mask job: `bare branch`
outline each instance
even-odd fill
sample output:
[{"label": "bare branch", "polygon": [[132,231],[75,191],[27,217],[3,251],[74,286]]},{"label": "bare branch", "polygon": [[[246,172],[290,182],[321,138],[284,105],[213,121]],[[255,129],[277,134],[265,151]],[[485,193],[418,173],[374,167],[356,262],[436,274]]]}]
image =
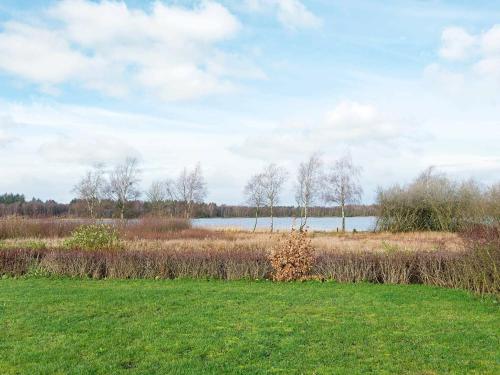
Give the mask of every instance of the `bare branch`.
[{"label": "bare branch", "polygon": [[185,167],[180,174],[175,184],[175,189],[171,189],[180,200],[185,203],[186,207],[185,214],[187,218],[191,217],[193,204],[203,202],[203,201],[207,194],[206,183],[203,176],[200,163],[199,162],[192,171],[188,171]]},{"label": "bare branch", "polygon": [[120,216],[123,220],[126,203],[130,200],[136,199],[140,196],[140,192],[138,189],[139,177],[140,171],[138,167],[138,159],[129,157],[121,164],[116,166],[109,176],[109,180],[106,188],[107,196],[111,199],[117,201],[120,211]]},{"label": "bare branch", "polygon": [[261,175],[262,186],[266,203],[270,208],[271,224],[271,233],[274,228],[274,224],[273,209],[275,205],[279,202],[279,196],[281,192],[282,187],[286,180],[288,174],[286,170],[282,167],[280,167],[273,163],[271,163],[266,167]]},{"label": "bare branch", "polygon": [[315,153],[306,162],[302,162],[299,166],[297,176],[297,180],[295,190],[295,198],[301,211],[301,229],[303,229],[307,222],[308,213],[308,209],[315,201],[320,193],[321,175],[321,170],[322,162],[319,156],[319,154]]},{"label": "bare branch", "polygon": [[348,204],[353,204],[358,203],[361,199],[362,193],[362,189],[359,183],[359,177],[361,172],[361,168],[354,165],[350,154],[347,154],[333,164],[324,179],[323,199],[327,203],[336,203],[341,207],[342,215],[342,230],[345,231],[345,206]]},{"label": "bare branch", "polygon": [[85,201],[91,218],[95,217],[97,209],[101,202],[104,195],[105,182],[103,172],[103,164],[96,164],[93,170],[88,171],[85,175],[74,187],[72,191],[77,194],[78,199]]}]

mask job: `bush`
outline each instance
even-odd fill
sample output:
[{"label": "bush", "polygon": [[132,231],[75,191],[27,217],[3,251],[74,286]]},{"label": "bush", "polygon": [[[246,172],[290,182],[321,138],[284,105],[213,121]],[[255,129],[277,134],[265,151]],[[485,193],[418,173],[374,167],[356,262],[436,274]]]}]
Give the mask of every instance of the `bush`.
[{"label": "bush", "polygon": [[72,232],[72,236],[64,241],[64,246],[71,249],[88,250],[107,250],[116,249],[120,247],[118,232],[111,226],[100,224],[96,224],[92,225],[85,225],[81,226]]},{"label": "bush", "polygon": [[273,270],[273,279],[277,281],[288,281],[305,279],[309,276],[314,262],[314,249],[311,244],[310,240],[307,236],[307,231],[299,231],[292,229],[289,235],[283,236],[271,254],[270,259]]},{"label": "bush", "polygon": [[493,213],[486,209],[487,194],[473,181],[461,183],[456,183],[444,175],[435,174],[432,169],[428,169],[414,181],[406,186],[395,186],[378,192],[377,203],[379,210],[377,222],[377,229],[395,232],[416,231],[458,231],[473,223],[489,221]]}]

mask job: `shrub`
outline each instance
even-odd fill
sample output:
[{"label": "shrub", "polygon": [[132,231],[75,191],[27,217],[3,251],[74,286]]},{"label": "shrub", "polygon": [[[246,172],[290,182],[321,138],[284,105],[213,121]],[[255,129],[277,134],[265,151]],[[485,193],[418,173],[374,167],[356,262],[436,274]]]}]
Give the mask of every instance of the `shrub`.
[{"label": "shrub", "polygon": [[102,224],[96,224],[92,225],[85,225],[81,226],[72,232],[72,236],[64,241],[64,245],[66,248],[83,250],[110,250],[119,248],[119,239],[118,232],[113,227]]},{"label": "shrub", "polygon": [[478,224],[466,229],[461,234],[469,251],[469,261],[463,265],[463,272],[467,277],[467,283],[464,287],[480,294],[491,293],[500,293],[500,225],[478,225]]},{"label": "shrub", "polygon": [[270,258],[271,264],[273,268],[273,279],[277,281],[288,281],[304,279],[308,277],[313,266],[314,260],[314,249],[311,244],[310,240],[307,236],[307,231],[299,231],[292,229],[291,233],[283,236],[271,253]]},{"label": "shrub", "polygon": [[379,208],[377,223],[377,229],[395,232],[416,231],[458,231],[475,222],[483,222],[491,219],[491,214],[485,208],[485,192],[473,181],[461,183],[456,183],[444,175],[434,174],[432,169],[428,169],[407,186],[396,186],[383,190],[379,190],[377,198],[377,204]]}]

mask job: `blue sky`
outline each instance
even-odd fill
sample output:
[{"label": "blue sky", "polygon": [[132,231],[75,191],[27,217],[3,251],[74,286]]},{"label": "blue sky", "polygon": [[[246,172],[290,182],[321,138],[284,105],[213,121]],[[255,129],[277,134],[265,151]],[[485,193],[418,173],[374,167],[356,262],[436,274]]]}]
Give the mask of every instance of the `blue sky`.
[{"label": "blue sky", "polygon": [[65,201],[72,199],[71,188],[93,163],[104,162],[109,168],[130,154],[141,159],[144,191],[153,180],[174,176],[185,166],[192,166],[200,160],[209,184],[209,200],[221,203],[242,203],[242,189],[248,177],[272,161],[287,167],[291,177],[281,202],[293,203],[293,182],[297,164],[314,152],[321,152],[327,165],[348,150],[363,169],[364,202],[372,202],[377,187],[406,182],[430,164],[458,179],[475,178],[487,185],[500,179],[500,1],[345,1],[315,0],[177,1],[3,1],[0,5],[0,157],[2,176],[0,190]]}]

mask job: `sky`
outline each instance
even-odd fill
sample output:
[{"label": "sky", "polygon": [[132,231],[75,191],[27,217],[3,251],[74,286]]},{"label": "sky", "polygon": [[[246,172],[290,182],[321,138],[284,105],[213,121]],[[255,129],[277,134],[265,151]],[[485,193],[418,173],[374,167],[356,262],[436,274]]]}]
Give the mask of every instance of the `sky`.
[{"label": "sky", "polygon": [[4,0],[0,1],[0,192],[13,192],[68,203],[73,197],[72,188],[83,174],[96,163],[103,163],[109,169],[129,156],[137,157],[141,164],[141,189],[145,191],[152,181],[177,176],[184,166],[193,167],[200,161],[208,186],[207,201],[230,204],[244,203],[243,188],[248,178],[273,161],[289,170],[289,178],[280,200],[284,204],[292,204],[297,164],[319,151],[326,167],[347,152],[362,169],[363,203],[373,203],[377,188],[407,183],[430,165],[456,179],[474,178],[486,186],[500,180],[500,1],[389,0],[380,3],[369,0],[113,1],[65,0]]}]

